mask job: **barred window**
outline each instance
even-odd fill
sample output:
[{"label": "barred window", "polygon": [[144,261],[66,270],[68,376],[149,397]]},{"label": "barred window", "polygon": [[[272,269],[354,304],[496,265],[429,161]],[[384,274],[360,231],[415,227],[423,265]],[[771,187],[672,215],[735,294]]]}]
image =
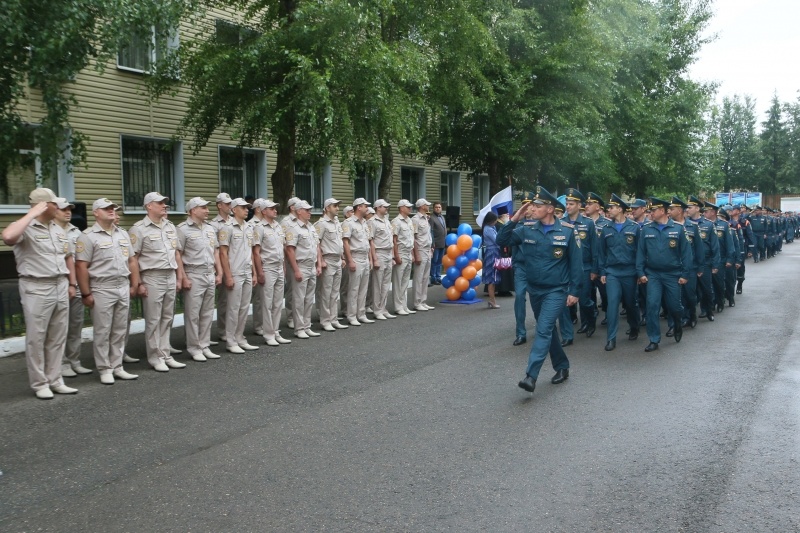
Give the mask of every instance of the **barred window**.
[{"label": "barred window", "polygon": [[145,195],[150,192],[158,192],[169,197],[169,205],[173,210],[176,204],[175,177],[175,158],[173,149],[167,142],[157,140],[122,138],[123,195],[123,202],[126,209],[142,209],[143,200]]},{"label": "barred window", "polygon": [[415,168],[401,167],[401,195],[403,199],[406,199],[413,204],[420,198],[424,196],[423,169]]},{"label": "barred window", "polygon": [[448,206],[461,206],[460,174],[457,172],[452,172],[442,171],[440,179],[440,200]]},{"label": "barred window", "polygon": [[320,172],[315,172],[311,166],[301,162],[295,165],[294,178],[294,195],[299,198],[308,201],[311,205],[314,211],[320,211],[323,209],[324,197],[323,180]]},{"label": "barred window", "polygon": [[354,180],[354,198],[365,198],[368,202],[373,203],[377,200],[378,194],[378,187],[377,170],[371,165],[363,163],[356,165],[356,176]]},{"label": "barred window", "polygon": [[118,68],[144,73],[151,72],[152,65],[164,58],[164,54],[173,53],[179,46],[179,38],[177,30],[167,31],[166,36],[162,36],[161,27],[155,25],[147,36],[132,35],[127,39],[127,43],[119,49],[117,57]]},{"label": "barred window", "polygon": [[244,198],[249,195],[257,198],[258,154],[252,151],[235,148],[219,147],[219,164],[220,190],[229,193],[232,198]]}]

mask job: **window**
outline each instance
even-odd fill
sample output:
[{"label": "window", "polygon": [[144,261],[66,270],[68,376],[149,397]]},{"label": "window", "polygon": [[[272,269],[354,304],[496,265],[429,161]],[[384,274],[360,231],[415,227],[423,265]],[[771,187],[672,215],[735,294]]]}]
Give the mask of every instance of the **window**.
[{"label": "window", "polygon": [[307,201],[311,204],[313,212],[322,212],[325,198],[330,196],[330,176],[327,170],[316,170],[307,162],[300,161],[295,164],[294,196]]},{"label": "window", "polygon": [[443,171],[441,173],[440,184],[440,200],[448,206],[461,206],[461,201],[460,174],[457,172],[451,172]]},{"label": "window", "polygon": [[27,211],[29,192],[38,187],[48,187],[58,194],[64,171],[63,165],[57,163],[53,157],[52,171],[46,175],[43,175],[42,153],[36,139],[36,127],[30,126],[23,130],[16,143],[19,158],[10,165],[4,175],[0,176],[0,204],[7,206],[26,206]]},{"label": "window", "polygon": [[164,58],[164,53],[168,54],[178,49],[179,43],[178,30],[169,30],[166,35],[162,35],[160,27],[154,26],[146,37],[132,35],[125,46],[121,47],[118,53],[117,64],[120,69],[144,73],[150,72],[153,65]]},{"label": "window", "polygon": [[144,208],[142,204],[145,194],[155,191],[169,197],[169,205],[172,210],[178,205],[183,206],[183,193],[182,189],[183,179],[182,148],[179,142],[173,145],[164,140],[129,138],[122,137],[121,142],[122,159],[123,203],[125,208],[134,211],[140,211]]},{"label": "window", "polygon": [[406,199],[413,204],[420,198],[424,196],[424,169],[404,167],[401,167],[401,198]]},{"label": "window", "polygon": [[356,165],[356,176],[354,180],[354,198],[365,198],[368,202],[373,203],[378,199],[378,168],[363,163]]},{"label": "window", "polygon": [[484,207],[490,202],[489,194],[489,181],[488,176],[473,176],[473,210],[476,214]]},{"label": "window", "polygon": [[263,150],[253,150],[219,146],[219,180],[220,190],[229,193],[232,198],[244,198],[249,195],[257,198],[262,194],[266,197],[266,158]]},{"label": "window", "polygon": [[217,43],[233,47],[238,47],[244,44],[249,44],[251,41],[259,36],[259,32],[247,27],[222,19],[216,19],[215,24],[215,38]]}]

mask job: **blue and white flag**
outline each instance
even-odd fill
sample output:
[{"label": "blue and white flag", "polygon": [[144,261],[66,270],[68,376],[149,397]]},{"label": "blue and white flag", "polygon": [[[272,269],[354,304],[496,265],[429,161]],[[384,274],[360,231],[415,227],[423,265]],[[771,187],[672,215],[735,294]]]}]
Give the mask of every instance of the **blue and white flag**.
[{"label": "blue and white flag", "polygon": [[513,213],[513,198],[512,187],[508,186],[493,196],[490,201],[489,204],[482,208],[476,219],[477,225],[481,226],[486,215],[490,210],[495,212],[497,215],[499,207],[505,207],[509,214]]}]

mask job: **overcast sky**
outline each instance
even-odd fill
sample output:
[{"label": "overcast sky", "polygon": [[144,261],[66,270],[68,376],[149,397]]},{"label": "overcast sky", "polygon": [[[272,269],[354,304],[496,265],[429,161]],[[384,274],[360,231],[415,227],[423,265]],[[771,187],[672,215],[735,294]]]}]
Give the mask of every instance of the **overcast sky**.
[{"label": "overcast sky", "polygon": [[720,102],[724,96],[749,95],[756,99],[756,110],[759,126],[765,119],[765,112],[769,107],[772,97],[777,92],[780,102],[797,101],[800,82],[800,0],[715,0],[713,8],[715,15],[709,25],[708,34],[717,33],[717,39],[703,47],[699,54],[699,58],[690,71],[692,78],[701,81],[715,81],[719,83],[717,98]]}]

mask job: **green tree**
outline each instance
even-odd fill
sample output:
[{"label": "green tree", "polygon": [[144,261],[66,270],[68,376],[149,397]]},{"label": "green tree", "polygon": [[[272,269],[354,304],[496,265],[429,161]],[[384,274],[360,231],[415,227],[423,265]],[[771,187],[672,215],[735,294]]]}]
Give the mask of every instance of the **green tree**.
[{"label": "green tree", "polygon": [[757,176],[758,166],[758,140],[756,132],[755,102],[748,96],[740,97],[737,95],[723,98],[719,123],[719,135],[721,147],[721,170],[724,178],[721,186],[724,191],[741,189],[746,190],[758,190]]},{"label": "green tree", "polygon": [[788,153],[784,176],[789,192],[795,193],[800,192],[800,98],[794,101],[784,104],[784,109],[788,146]]},{"label": "green tree", "polygon": [[0,0],[0,33],[4,36],[0,48],[0,168],[0,185],[5,185],[8,171],[18,160],[17,144],[32,133],[19,113],[19,103],[31,91],[40,93],[44,109],[44,118],[35,130],[36,142],[42,154],[42,174],[51,173],[59,156],[70,167],[85,160],[87,139],[81,132],[72,129],[69,118],[70,110],[79,103],[70,90],[71,83],[79,72],[93,63],[99,70],[132,36],[151,38],[156,27],[156,46],[165,51],[166,36],[195,5],[194,0]]},{"label": "green tree", "polygon": [[778,194],[788,192],[788,188],[784,180],[787,170],[787,164],[789,160],[789,137],[783,120],[781,104],[776,94],[767,112],[767,120],[762,123],[762,129],[759,135],[760,159],[760,166],[758,174],[761,191],[767,194]]}]

